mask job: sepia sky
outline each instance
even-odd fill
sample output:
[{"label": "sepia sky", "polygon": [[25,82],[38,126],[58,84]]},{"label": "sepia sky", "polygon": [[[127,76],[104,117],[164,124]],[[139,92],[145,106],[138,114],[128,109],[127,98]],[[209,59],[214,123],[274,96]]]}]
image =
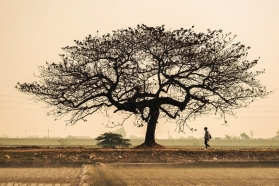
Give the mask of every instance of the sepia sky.
[{"label": "sepia sky", "polygon": [[[156,138],[167,138],[168,134],[175,138],[192,136],[203,137],[203,127],[207,126],[213,137],[222,137],[226,134],[239,136],[240,133],[245,132],[249,135],[252,130],[254,138],[266,138],[273,137],[279,128],[279,81],[278,77],[279,65],[279,0],[236,0],[232,1],[216,0],[209,1],[205,0],[176,0],[172,1],[162,0],[120,0],[116,1],[110,0],[95,1],[91,0],[39,0],[0,0],[0,136],[18,137],[33,136],[47,136],[49,131],[50,137],[64,137],[69,135],[78,136],[88,136],[95,137],[104,131],[112,131],[116,129],[107,128],[103,126],[108,120],[101,115],[93,115],[87,118],[87,122],[79,122],[73,126],[65,126],[66,117],[56,122],[51,116],[46,116],[47,110],[42,103],[34,103],[29,96],[19,92],[14,88],[17,82],[26,82],[30,83],[38,79],[33,75],[38,73],[38,66],[44,65],[46,61],[51,62],[59,62],[61,58],[57,55],[63,53],[61,47],[74,45],[73,39],[82,40],[90,34],[95,35],[97,31],[101,34],[109,33],[113,30],[130,27],[134,28],[138,24],[144,24],[148,26],[159,26],[164,24],[166,29],[178,29],[182,27],[186,29],[194,25],[197,32],[204,32],[208,29],[222,29],[224,33],[231,33],[237,35],[235,40],[251,47],[248,56],[250,60],[261,58],[258,64],[253,70],[261,70],[265,69],[266,73],[258,77],[262,83],[266,85],[268,90],[275,91],[265,99],[256,101],[247,109],[238,110],[237,118],[228,117],[228,126],[222,125],[224,122],[214,115],[202,117],[188,124],[197,129],[196,133],[186,129],[184,134],[175,132],[176,125],[160,120],[156,132]],[[145,127],[140,128],[134,127],[132,123],[127,122],[123,125],[128,135],[145,136]],[[116,122],[122,119],[121,115],[116,114],[110,119]]]}]

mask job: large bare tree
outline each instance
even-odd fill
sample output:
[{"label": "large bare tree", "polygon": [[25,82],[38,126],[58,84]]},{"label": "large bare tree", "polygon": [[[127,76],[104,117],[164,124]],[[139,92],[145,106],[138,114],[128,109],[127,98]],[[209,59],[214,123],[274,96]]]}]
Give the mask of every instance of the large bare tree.
[{"label": "large bare tree", "polygon": [[258,59],[251,61],[246,60],[248,47],[240,43],[232,43],[235,37],[230,34],[223,34],[221,30],[209,30],[205,33],[197,33],[190,29],[166,30],[164,26],[150,27],[138,24],[137,28],[120,29],[108,34],[100,36],[88,36],[82,41],[75,41],[76,45],[64,47],[65,54],[61,55],[62,61],[58,63],[48,63],[44,66],[39,66],[39,82],[29,83],[18,83],[17,89],[25,93],[34,95],[35,99],[46,103],[51,110],[49,114],[59,118],[69,114],[69,124],[74,124],[80,120],[84,120],[89,115],[102,110],[114,109],[114,112],[121,112],[136,116],[136,125],[141,126],[147,123],[146,137],[143,145],[151,147],[156,145],[155,138],[155,130],[158,118],[162,117],[177,121],[179,130],[184,130],[184,126],[189,119],[213,113],[219,115],[225,119],[225,115],[234,115],[234,109],[245,107],[259,97],[266,97],[270,92],[255,78],[265,71],[250,71],[257,64]]}]

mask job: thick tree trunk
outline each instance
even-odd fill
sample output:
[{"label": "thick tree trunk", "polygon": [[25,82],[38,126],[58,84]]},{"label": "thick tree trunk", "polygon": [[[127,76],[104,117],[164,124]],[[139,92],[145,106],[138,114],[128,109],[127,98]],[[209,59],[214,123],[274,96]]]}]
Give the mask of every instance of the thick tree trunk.
[{"label": "thick tree trunk", "polygon": [[150,147],[154,146],[155,144],[156,146],[155,137],[155,131],[159,115],[159,109],[155,109],[157,110],[151,110],[152,114],[147,126],[146,134],[144,143],[143,145]]}]

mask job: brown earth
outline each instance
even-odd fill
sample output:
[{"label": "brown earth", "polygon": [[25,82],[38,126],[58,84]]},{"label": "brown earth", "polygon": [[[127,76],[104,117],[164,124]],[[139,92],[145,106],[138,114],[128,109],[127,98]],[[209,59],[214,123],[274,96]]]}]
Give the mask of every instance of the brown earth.
[{"label": "brown earth", "polygon": [[136,148],[122,149],[110,149],[88,148],[53,148],[31,147],[17,147],[13,148],[9,147],[0,147],[0,167],[10,167],[25,166],[32,167],[67,166],[65,165],[74,166],[79,166],[86,163],[90,164],[93,163],[97,164],[106,163],[118,163],[122,164],[137,163],[141,164],[152,163],[179,164],[190,164],[194,165],[198,162],[199,166],[202,161],[204,165],[213,165],[213,164],[242,162],[242,165],[248,162],[261,162],[262,164],[266,163],[279,167],[279,148],[258,148],[236,149],[210,149],[208,150],[196,148],[172,148],[150,149],[151,148],[143,149]]}]

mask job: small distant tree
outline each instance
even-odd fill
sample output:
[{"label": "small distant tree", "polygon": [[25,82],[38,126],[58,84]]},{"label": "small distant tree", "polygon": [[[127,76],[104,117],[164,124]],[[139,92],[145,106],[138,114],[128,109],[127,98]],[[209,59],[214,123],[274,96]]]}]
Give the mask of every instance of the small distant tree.
[{"label": "small distant tree", "polygon": [[68,139],[76,139],[76,137],[74,136],[69,135],[65,138]]},{"label": "small distant tree", "polygon": [[114,131],[114,133],[121,134],[125,139],[126,135],[127,135],[125,130],[123,126],[122,128],[120,128]]},{"label": "small distant tree", "polygon": [[57,140],[61,147],[65,147],[63,146],[67,145],[71,143],[66,139],[60,138],[62,139]]},{"label": "small distant tree", "polygon": [[241,138],[235,135],[234,135],[230,137],[232,138],[230,139],[235,140],[239,140]]},{"label": "small distant tree", "polygon": [[240,136],[240,138],[246,140],[251,138],[245,133],[241,133]]},{"label": "small distant tree", "polygon": [[226,135],[225,136],[226,141],[227,140],[231,140],[233,138],[228,134]]},{"label": "small distant tree", "polygon": [[274,138],[275,139],[279,140],[279,131],[278,129]]},{"label": "small distant tree", "polygon": [[134,135],[130,135],[130,139],[143,139],[143,137],[136,136]]},{"label": "small distant tree", "polygon": [[129,139],[123,139],[123,136],[121,134],[117,134],[109,132],[102,134],[96,138],[94,138],[98,141],[96,145],[101,146],[103,148],[115,148],[119,147],[128,148],[131,144]]}]

